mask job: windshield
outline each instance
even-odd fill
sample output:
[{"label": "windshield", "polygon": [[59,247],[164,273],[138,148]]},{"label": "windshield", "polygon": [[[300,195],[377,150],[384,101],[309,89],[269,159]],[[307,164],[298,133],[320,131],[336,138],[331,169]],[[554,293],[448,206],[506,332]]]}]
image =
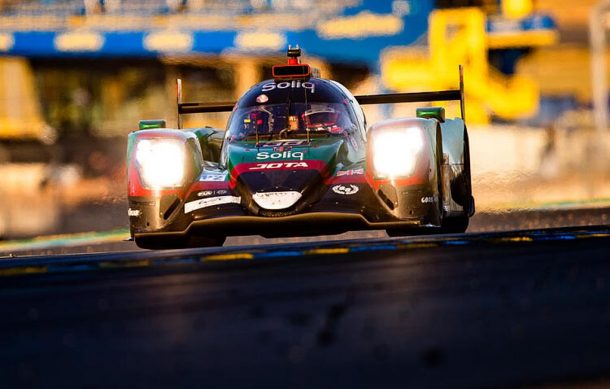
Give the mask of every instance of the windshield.
[{"label": "windshield", "polygon": [[227,137],[229,141],[252,139],[258,138],[262,140],[312,137],[321,136],[332,136],[343,135],[354,130],[356,127],[343,104],[331,103],[284,103],[278,104],[261,105],[237,109],[232,115],[227,132]]}]

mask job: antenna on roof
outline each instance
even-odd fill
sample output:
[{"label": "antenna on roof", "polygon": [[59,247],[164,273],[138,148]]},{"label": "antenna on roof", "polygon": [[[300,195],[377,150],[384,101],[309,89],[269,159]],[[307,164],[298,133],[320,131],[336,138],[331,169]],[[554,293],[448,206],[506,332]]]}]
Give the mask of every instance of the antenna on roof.
[{"label": "antenna on roof", "polygon": [[177,86],[176,93],[176,97],[178,110],[177,121],[177,125],[178,129],[182,129],[182,118],[180,112],[180,107],[183,101],[182,100],[182,81],[179,77],[176,81],[176,88]]},{"label": "antenna on roof", "polygon": [[288,59],[288,64],[291,65],[295,65],[300,64],[301,49],[298,44],[294,47],[293,48],[290,44],[288,47],[287,53]]}]

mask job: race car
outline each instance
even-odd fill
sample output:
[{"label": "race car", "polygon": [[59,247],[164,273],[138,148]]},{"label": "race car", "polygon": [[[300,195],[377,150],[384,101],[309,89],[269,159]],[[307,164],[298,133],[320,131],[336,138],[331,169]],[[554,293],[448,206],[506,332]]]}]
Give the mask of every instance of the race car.
[{"label": "race car", "polygon": [[[129,218],[131,235],[139,247],[154,249],[222,245],[228,235],[258,235],[273,237],[337,234],[352,230],[385,229],[390,236],[430,233],[449,233],[464,232],[475,209],[472,193],[468,135],[464,120],[463,79],[460,67],[460,88],[455,90],[355,96],[337,81],[320,78],[315,70],[300,61],[301,49],[289,47],[287,63],[272,67],[273,78],[256,84],[236,102],[194,103],[182,101],[182,84],[178,79],[178,129],[167,129],[164,120],[142,120],[138,130],[129,134],[127,155]],[[414,117],[384,120],[368,127],[361,105],[460,100],[462,118],[447,119],[443,107],[420,107]],[[181,114],[231,111],[225,130],[208,127],[181,129]]]}]

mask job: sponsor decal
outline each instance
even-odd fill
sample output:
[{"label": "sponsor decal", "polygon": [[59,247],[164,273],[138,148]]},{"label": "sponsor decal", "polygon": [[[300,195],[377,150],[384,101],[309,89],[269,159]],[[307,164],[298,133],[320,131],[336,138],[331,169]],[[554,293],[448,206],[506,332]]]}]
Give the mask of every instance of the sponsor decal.
[{"label": "sponsor decal", "polygon": [[225,204],[239,204],[241,201],[241,197],[237,196],[220,196],[216,197],[208,198],[192,201],[185,204],[184,208],[185,215],[196,210],[209,207],[214,206]]},{"label": "sponsor decal", "polygon": [[304,153],[299,151],[292,152],[292,151],[275,152],[271,153],[262,151],[264,152],[258,152],[256,156],[256,160],[275,159],[297,159],[302,161],[304,157]]},{"label": "sponsor decal", "polygon": [[274,83],[276,82],[264,84],[262,87],[262,91],[265,92],[271,91],[276,89],[297,88],[303,88],[309,90],[311,94],[315,93],[315,84],[311,82],[302,82],[298,80],[294,80],[292,81],[287,81],[278,83]]},{"label": "sponsor decal", "polygon": [[299,146],[303,146],[308,144],[307,140],[286,140],[284,141],[272,141],[259,143],[258,147],[261,148],[279,148],[284,147]]},{"label": "sponsor decal", "polygon": [[215,192],[207,190],[209,191],[202,191],[197,193],[198,196],[201,197],[206,197],[210,196]]},{"label": "sponsor decal", "polygon": [[148,33],[143,40],[143,47],[147,50],[151,51],[170,52],[187,52],[191,51],[194,43],[194,36],[190,33],[175,31],[161,31],[157,32]]},{"label": "sponsor decal", "polygon": [[421,203],[423,204],[432,203],[436,202],[436,197],[434,196],[426,196],[421,198]]},{"label": "sponsor decal", "polygon": [[214,181],[216,182],[221,181],[225,181],[226,177],[226,173],[206,173],[202,174],[199,180],[202,181]]},{"label": "sponsor decal", "polygon": [[353,169],[342,171],[337,172],[336,176],[339,177],[343,176],[362,175],[364,174],[364,169],[362,168],[358,168],[360,169]]},{"label": "sponsor decal", "polygon": [[128,211],[128,216],[131,217],[139,217],[141,215],[141,211],[137,209],[133,209],[129,208]]},{"label": "sponsor decal", "polygon": [[246,31],[238,34],[234,41],[235,46],[243,50],[253,51],[266,50],[278,51],[286,47],[286,38],[284,34],[278,32],[266,31]]},{"label": "sponsor decal", "polygon": [[12,34],[7,34],[3,33],[1,34],[0,35],[0,51],[8,51],[14,46],[14,42],[15,42]]},{"label": "sponsor decal", "polygon": [[352,195],[358,192],[359,190],[358,186],[351,184],[347,185],[335,185],[331,188],[335,193],[343,195]]},{"label": "sponsor decal", "polygon": [[205,190],[197,193],[197,196],[200,197],[207,197],[211,196],[216,195],[220,196],[228,194],[228,191],[226,190]]},{"label": "sponsor decal", "polygon": [[290,207],[294,205],[302,196],[301,192],[293,191],[283,191],[281,192],[259,192],[252,195],[253,200],[262,208],[270,210],[276,210],[285,209]]},{"label": "sponsor decal", "polygon": [[259,103],[266,103],[269,99],[267,95],[263,94],[261,94],[256,98],[256,102]]},{"label": "sponsor decal", "polygon": [[[351,16],[333,18],[319,23],[316,28],[317,35],[325,39],[360,39],[366,37],[391,36],[398,34],[404,29],[404,23],[402,18],[396,14],[378,14],[367,11],[363,11],[358,14]],[[401,12],[405,13],[403,5]],[[392,3],[398,3],[397,0]]]},{"label": "sponsor decal", "polygon": [[55,46],[58,51],[68,52],[83,51],[91,52],[100,50],[104,44],[105,40],[104,36],[97,33],[83,31],[85,32],[70,32],[58,34],[55,38]]},{"label": "sponsor decal", "polygon": [[305,162],[278,162],[276,163],[259,163],[253,166],[249,167],[249,170],[259,170],[271,169],[294,168],[306,168],[310,166]]}]

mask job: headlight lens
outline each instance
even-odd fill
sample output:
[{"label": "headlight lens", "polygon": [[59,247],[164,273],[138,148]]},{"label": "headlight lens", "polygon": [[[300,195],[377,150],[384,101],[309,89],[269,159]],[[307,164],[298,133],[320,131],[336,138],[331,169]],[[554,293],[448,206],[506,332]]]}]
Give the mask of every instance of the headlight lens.
[{"label": "headlight lens", "polygon": [[185,149],[184,144],[181,140],[165,139],[142,139],[137,144],[135,152],[135,157],[143,183],[147,187],[154,189],[177,187],[181,186],[183,182],[185,170]]},{"label": "headlight lens", "polygon": [[373,139],[373,165],[376,175],[380,177],[391,178],[402,177],[411,175],[414,171],[419,153],[422,149],[424,144],[422,130],[418,128],[409,128],[400,130],[384,131],[376,134]]}]

